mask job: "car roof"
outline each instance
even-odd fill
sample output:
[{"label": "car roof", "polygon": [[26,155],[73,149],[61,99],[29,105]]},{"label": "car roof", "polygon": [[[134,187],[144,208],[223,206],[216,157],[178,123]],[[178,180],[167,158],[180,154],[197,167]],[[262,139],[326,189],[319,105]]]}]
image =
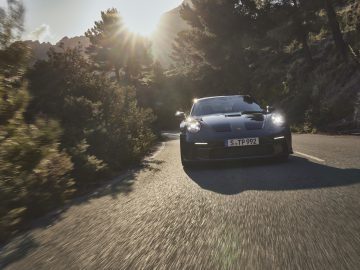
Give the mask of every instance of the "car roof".
[{"label": "car roof", "polygon": [[216,96],[208,97],[198,98],[195,100],[200,101],[211,99],[222,98],[240,97],[244,97],[249,95],[229,95],[227,96]]}]

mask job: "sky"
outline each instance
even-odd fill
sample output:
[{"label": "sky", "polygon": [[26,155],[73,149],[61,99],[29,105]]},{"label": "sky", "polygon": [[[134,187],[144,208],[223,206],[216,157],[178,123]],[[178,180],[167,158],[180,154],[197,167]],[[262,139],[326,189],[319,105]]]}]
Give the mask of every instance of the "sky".
[{"label": "sky", "polygon": [[[100,19],[100,12],[113,7],[117,8],[124,20],[126,25],[131,31],[146,35],[150,35],[156,28],[156,26],[162,14],[178,6],[184,0],[23,0],[26,10],[24,39],[39,40],[42,42],[50,42],[55,43],[65,36],[71,37],[76,36],[83,35],[85,31],[93,26],[95,21]],[[4,7],[6,4],[6,0],[0,0],[0,6]]]}]

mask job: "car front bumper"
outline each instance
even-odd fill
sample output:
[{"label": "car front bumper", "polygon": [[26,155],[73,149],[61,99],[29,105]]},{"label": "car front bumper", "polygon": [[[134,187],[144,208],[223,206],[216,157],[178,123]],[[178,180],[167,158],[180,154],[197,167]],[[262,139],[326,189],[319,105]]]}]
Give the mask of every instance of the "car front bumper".
[{"label": "car front bumper", "polygon": [[184,161],[194,162],[195,161],[215,161],[232,160],[247,159],[270,158],[287,156],[293,152],[292,150],[291,133],[287,133],[283,134],[279,134],[259,137],[259,145],[233,147],[225,147],[225,143],[226,139],[204,142],[206,141],[196,142],[186,140],[186,136],[181,136],[181,141],[183,152],[182,157]]}]

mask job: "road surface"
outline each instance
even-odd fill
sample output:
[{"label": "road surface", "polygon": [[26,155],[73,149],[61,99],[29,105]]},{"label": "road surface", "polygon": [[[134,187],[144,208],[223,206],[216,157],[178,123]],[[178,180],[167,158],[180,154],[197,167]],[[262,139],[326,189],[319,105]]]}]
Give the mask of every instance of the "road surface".
[{"label": "road surface", "polygon": [[89,197],[79,199],[62,211],[43,219],[30,231],[17,237],[0,250],[0,269],[205,269],[360,269],[360,137],[342,136],[294,135],[294,148],[296,152],[287,163],[261,162],[230,163],[204,166],[184,171],[179,160],[179,141],[176,135],[171,135],[158,152],[146,160],[142,168],[128,173],[123,181],[117,181]]}]

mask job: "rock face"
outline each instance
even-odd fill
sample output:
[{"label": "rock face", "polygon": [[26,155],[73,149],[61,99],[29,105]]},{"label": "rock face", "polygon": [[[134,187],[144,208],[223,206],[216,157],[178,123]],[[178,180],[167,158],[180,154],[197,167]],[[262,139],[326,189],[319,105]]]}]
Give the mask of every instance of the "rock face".
[{"label": "rock face", "polygon": [[38,60],[46,60],[47,58],[47,53],[50,48],[54,46],[51,43],[47,42],[41,43],[38,41],[25,41],[25,42],[27,46],[31,51],[32,53],[32,57],[31,64],[32,64]]},{"label": "rock face", "polygon": [[80,46],[83,49],[88,48],[86,47],[90,46],[90,41],[87,37],[83,36],[79,36],[77,37],[73,37],[71,38],[65,37],[59,41],[56,45],[56,46],[60,46],[63,45],[65,49],[68,48],[75,48]]},{"label": "rock face", "polygon": [[[154,59],[160,62],[164,67],[168,67],[173,63],[170,56],[172,51],[172,45],[178,33],[185,30],[189,27],[183,19],[181,18],[180,13],[181,6],[180,6],[166,13],[161,17],[157,30],[151,38],[153,46]],[[84,36],[79,36],[77,37],[65,37],[54,45],[50,43],[41,43],[38,41],[25,41],[32,52],[33,57],[31,63],[32,64],[39,60],[45,60],[48,58],[47,54],[49,49],[52,48],[61,51],[61,43],[65,49],[79,46],[84,49],[90,45],[89,39]],[[191,0],[184,0],[183,4],[191,4]]]},{"label": "rock face", "polygon": [[36,61],[41,60],[46,60],[48,57],[48,52],[50,48],[56,49],[54,50],[56,51],[60,51],[64,49],[73,49],[77,47],[79,47],[83,52],[90,44],[90,42],[88,38],[84,36],[78,36],[80,37],[75,37],[71,38],[65,37],[58,42],[54,45],[48,42],[41,43],[38,41],[25,41],[25,44],[28,46],[32,53],[32,59],[30,64],[33,65]]}]

